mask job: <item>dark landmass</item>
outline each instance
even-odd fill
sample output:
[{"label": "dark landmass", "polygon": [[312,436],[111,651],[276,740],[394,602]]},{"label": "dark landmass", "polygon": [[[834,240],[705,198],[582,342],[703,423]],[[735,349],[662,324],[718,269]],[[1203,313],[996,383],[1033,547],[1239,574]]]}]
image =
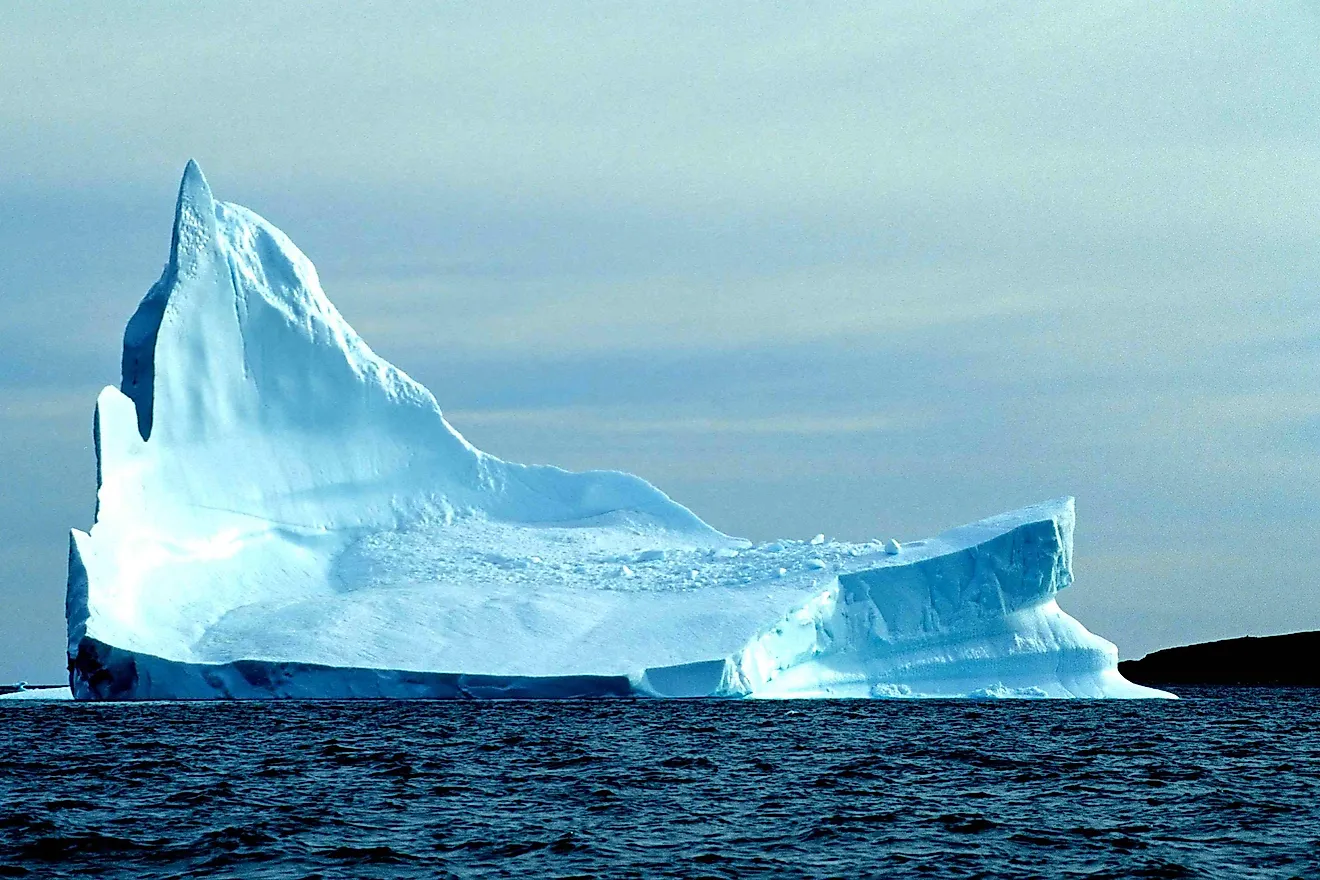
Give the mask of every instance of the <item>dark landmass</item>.
[{"label": "dark landmass", "polygon": [[1320,632],[1302,632],[1292,634],[1262,637],[1245,637],[1166,649],[1154,652],[1141,659],[1119,662],[1119,670],[1124,677],[1135,683],[1151,686],[1174,685],[1212,685],[1320,687]]}]

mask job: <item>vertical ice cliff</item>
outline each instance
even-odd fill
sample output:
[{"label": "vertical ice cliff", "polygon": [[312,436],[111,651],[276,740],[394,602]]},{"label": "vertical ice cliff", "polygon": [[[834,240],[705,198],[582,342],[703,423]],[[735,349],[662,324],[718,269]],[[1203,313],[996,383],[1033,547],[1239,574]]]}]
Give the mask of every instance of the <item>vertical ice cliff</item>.
[{"label": "vertical ice cliff", "polygon": [[278,230],[245,208],[215,201],[197,165],[189,163],[181,184],[168,263],[125,329],[121,387],[104,389],[96,407],[97,517],[91,533],[72,532],[67,601],[71,687],[77,699],[309,696],[560,696],[622,694],[753,696],[1049,695],[1110,696],[1158,695],[1118,677],[1115,650],[1058,609],[1052,595],[1071,582],[1071,499],[989,520],[889,553],[881,545],[787,542],[759,545],[724,536],[642,479],[615,472],[575,472],[507,463],[473,448],[445,421],[431,393],[372,352],[323,295],[313,264]]}]

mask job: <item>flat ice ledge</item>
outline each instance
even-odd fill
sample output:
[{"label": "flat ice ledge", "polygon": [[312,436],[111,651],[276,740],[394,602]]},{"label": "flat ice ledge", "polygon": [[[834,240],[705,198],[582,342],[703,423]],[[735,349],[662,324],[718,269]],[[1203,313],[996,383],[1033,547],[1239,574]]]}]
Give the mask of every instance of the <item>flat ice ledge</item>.
[{"label": "flat ice ledge", "polygon": [[25,703],[43,701],[65,701],[73,699],[70,687],[42,687],[40,688],[32,688],[0,694],[0,701],[11,703]]},{"label": "flat ice ledge", "polygon": [[[1071,582],[1072,499],[1061,499],[957,528],[932,539],[908,543],[895,555],[873,545],[842,545],[837,574],[813,582],[784,614],[746,622],[751,637],[691,644],[686,656],[669,654],[664,663],[612,660],[619,648],[583,655],[581,672],[550,674],[537,661],[556,646],[544,645],[521,661],[523,672],[466,672],[460,667],[415,667],[401,656],[398,668],[325,664],[298,657],[248,657],[216,663],[170,659],[83,637],[70,664],[78,699],[146,700],[155,699],[387,698],[552,699],[607,696],[809,698],[1010,697],[1151,697],[1167,695],[1128,683],[1116,673],[1117,651],[1060,610],[1052,597]],[[693,604],[699,623],[708,622],[713,609]],[[821,548],[799,541],[797,550],[822,555]],[[793,555],[792,547],[775,551],[776,561]],[[668,619],[663,624],[682,627],[683,620]]]}]

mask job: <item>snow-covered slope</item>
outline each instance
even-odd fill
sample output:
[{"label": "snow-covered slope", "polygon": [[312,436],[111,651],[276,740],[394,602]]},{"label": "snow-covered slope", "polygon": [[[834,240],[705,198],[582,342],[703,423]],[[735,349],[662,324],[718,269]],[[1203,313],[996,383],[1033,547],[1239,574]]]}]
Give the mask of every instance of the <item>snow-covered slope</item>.
[{"label": "snow-covered slope", "polygon": [[373,353],[325,298],[312,265],[281,232],[245,208],[215,201],[199,169],[190,162],[181,185],[169,262],[125,330],[122,386],[104,389],[97,402],[98,511],[92,531],[72,533],[67,604],[71,686],[77,699],[257,697],[674,695],[763,696],[1043,695],[1148,696],[1116,674],[1116,650],[1059,610],[1052,597],[1070,582],[1073,506],[1070,498],[994,518],[903,548],[789,540],[759,546],[723,535],[642,479],[616,472],[574,472],[508,463],[474,449],[445,421],[431,393]]}]

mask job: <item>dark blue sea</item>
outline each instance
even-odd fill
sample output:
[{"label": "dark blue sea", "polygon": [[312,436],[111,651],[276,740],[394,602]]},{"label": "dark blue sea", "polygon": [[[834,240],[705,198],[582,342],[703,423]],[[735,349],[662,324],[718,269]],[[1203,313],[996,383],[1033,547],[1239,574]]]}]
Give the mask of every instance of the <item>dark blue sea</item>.
[{"label": "dark blue sea", "polygon": [[760,877],[1320,877],[1320,690],[1188,690],[1180,702],[788,702],[660,701],[77,704],[11,704],[0,707],[0,876],[56,878]]}]

